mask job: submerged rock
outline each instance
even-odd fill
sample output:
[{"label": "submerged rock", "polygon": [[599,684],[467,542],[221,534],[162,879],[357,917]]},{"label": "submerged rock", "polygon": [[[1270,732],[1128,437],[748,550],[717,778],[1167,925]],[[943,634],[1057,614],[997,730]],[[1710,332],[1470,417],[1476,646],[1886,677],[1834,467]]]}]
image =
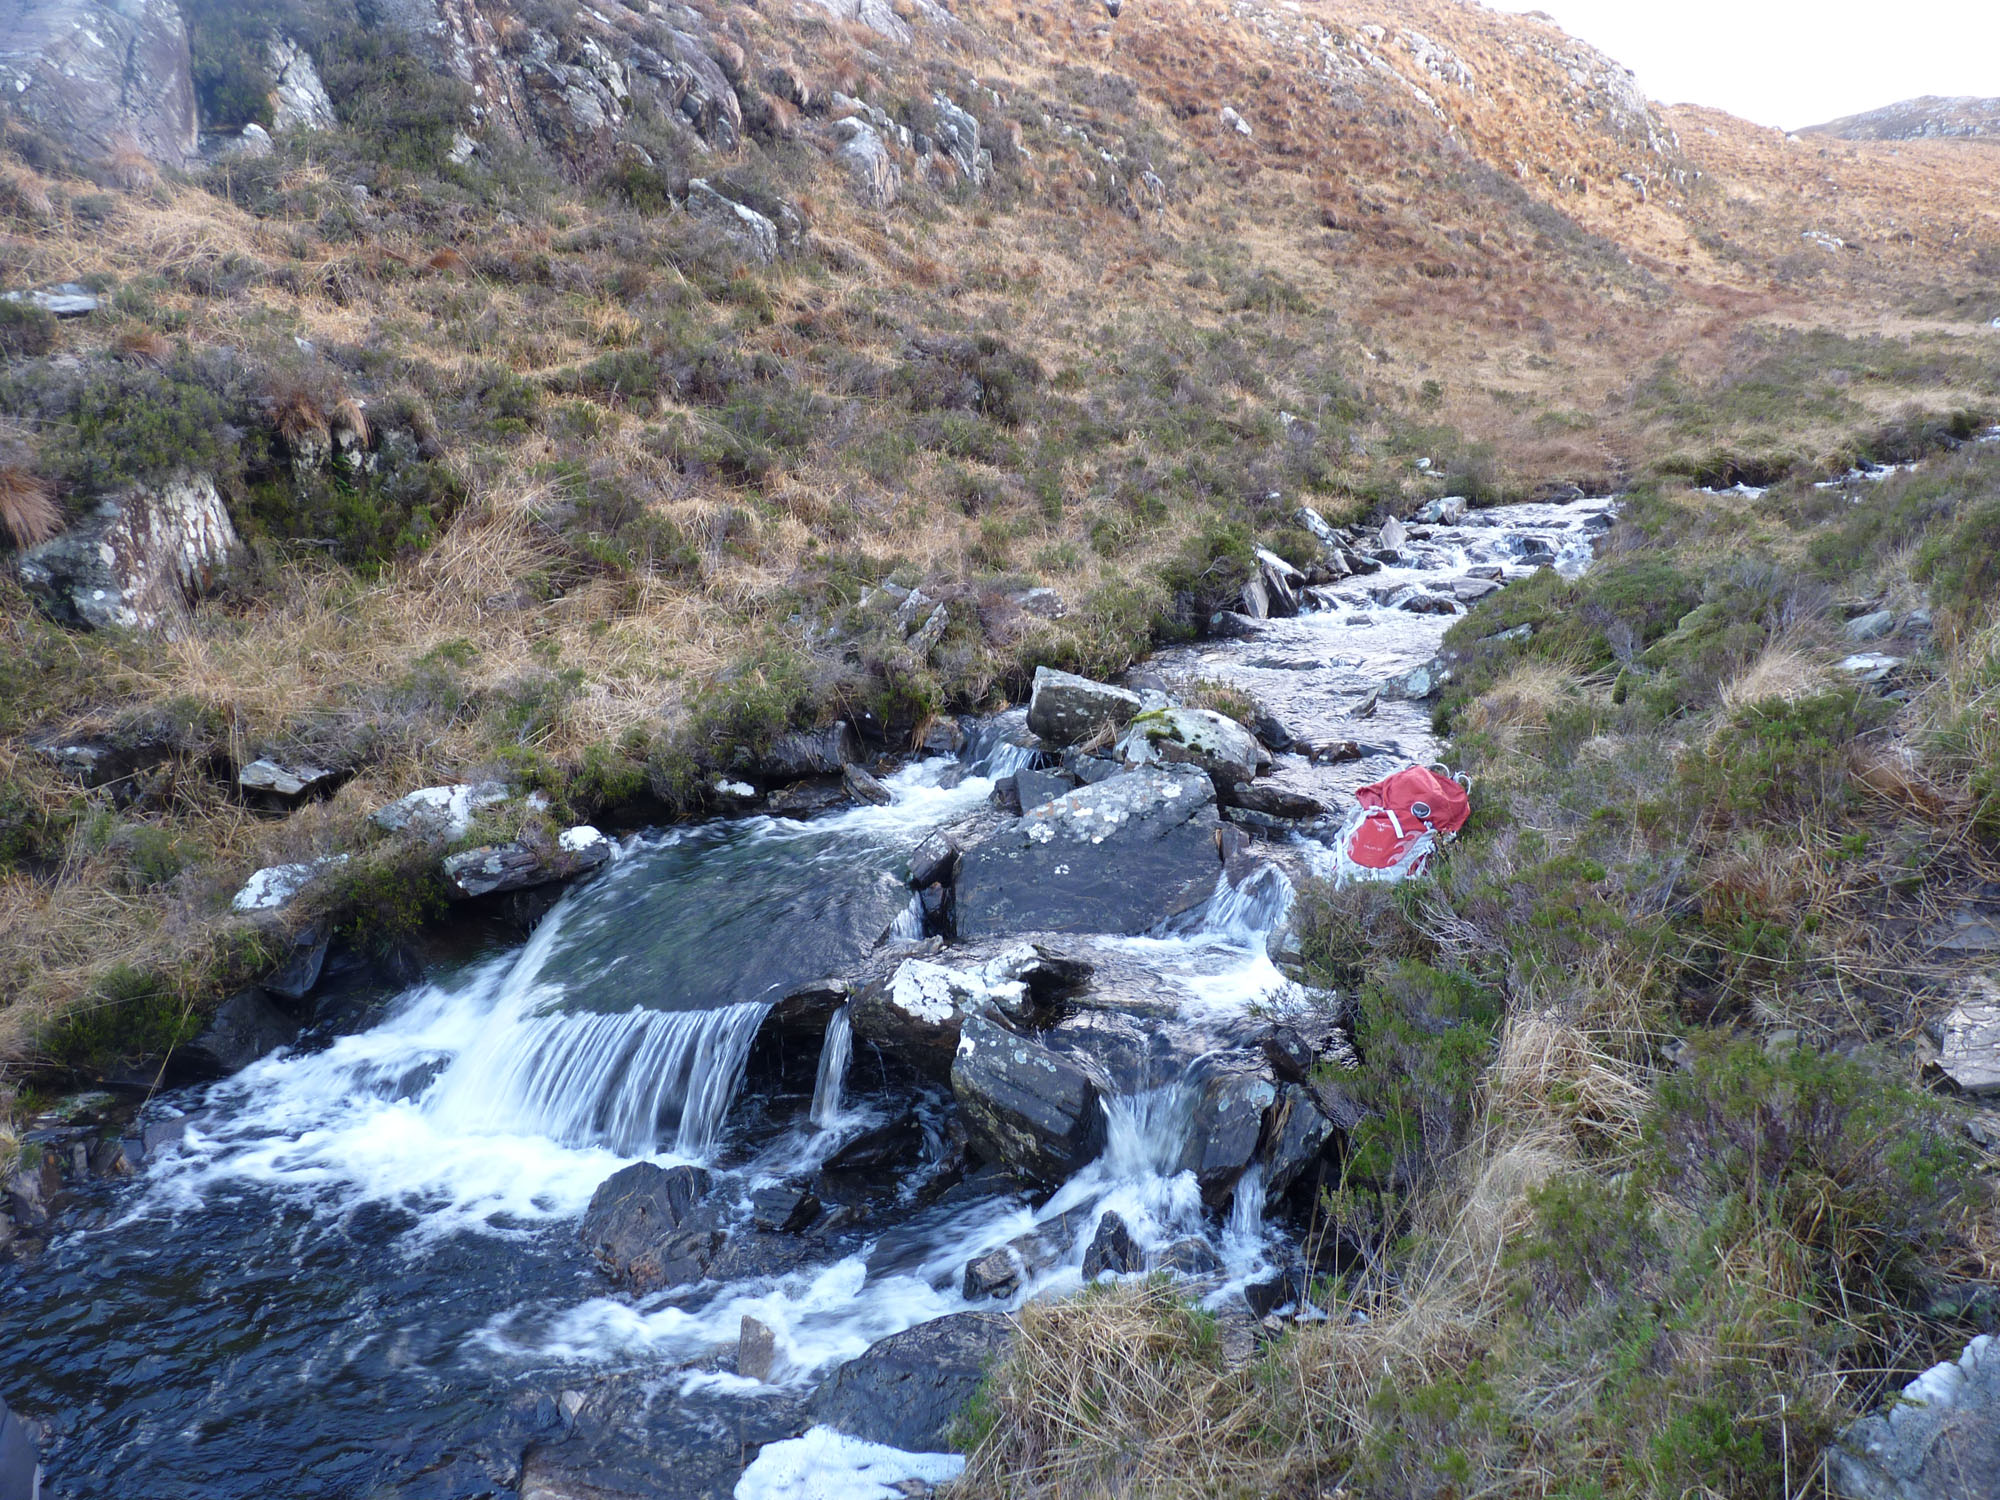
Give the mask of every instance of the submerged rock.
[{"label": "submerged rock", "polygon": [[1201,903],[1212,893],[1219,867],[1214,841],[1217,816],[1211,779],[1189,766],[1163,766],[1128,772],[1066,794],[999,829],[966,851],[957,881],[957,919],[959,935],[970,938],[1028,931],[1141,934]]},{"label": "submerged rock", "polygon": [[596,1189],[579,1228],[585,1244],[613,1282],[639,1293],[701,1277],[723,1234],[697,1219],[692,1210],[709,1186],[709,1174],[701,1168],[683,1165],[666,1168],[640,1161],[617,1172]]},{"label": "submerged rock", "polygon": [[989,1366],[1000,1357],[1012,1335],[1013,1321],[1003,1314],[961,1313],[925,1322],[883,1339],[835,1371],[816,1389],[808,1405],[813,1420],[849,1435],[910,1452],[946,1452],[954,1423],[974,1395]]},{"label": "submerged rock", "polygon": [[1047,667],[1037,667],[1027,718],[1028,729],[1051,745],[1069,745],[1092,737],[1108,726],[1115,730],[1129,721],[1145,707],[1138,693]]},{"label": "submerged rock", "polygon": [[1022,1037],[987,1019],[974,1016],[964,1021],[950,1080],[976,1151],[1045,1182],[1060,1182],[1098,1155],[1105,1142],[1105,1122],[1097,1085],[1081,1066],[1035,1041]]}]

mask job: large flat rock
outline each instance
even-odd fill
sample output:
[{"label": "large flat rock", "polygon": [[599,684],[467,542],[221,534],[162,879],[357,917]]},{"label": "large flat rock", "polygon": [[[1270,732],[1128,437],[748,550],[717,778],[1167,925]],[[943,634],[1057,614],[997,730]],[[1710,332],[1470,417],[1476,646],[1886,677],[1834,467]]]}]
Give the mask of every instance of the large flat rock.
[{"label": "large flat rock", "polygon": [[1076,790],[1031,810],[965,851],[957,884],[957,927],[961,938],[977,938],[1031,931],[1141,935],[1211,896],[1220,867],[1215,838],[1218,821],[1212,782],[1195,767],[1175,764],[1127,772]]}]

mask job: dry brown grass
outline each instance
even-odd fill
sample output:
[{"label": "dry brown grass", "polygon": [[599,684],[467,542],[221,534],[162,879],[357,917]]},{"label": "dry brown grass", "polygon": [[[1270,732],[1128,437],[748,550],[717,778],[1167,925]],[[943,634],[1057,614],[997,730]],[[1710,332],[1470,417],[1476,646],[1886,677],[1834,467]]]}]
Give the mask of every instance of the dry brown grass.
[{"label": "dry brown grass", "polygon": [[46,480],[23,468],[0,465],[0,519],[16,548],[24,550],[51,539],[61,531],[63,522],[52,488]]},{"label": "dry brown grass", "polygon": [[1574,1159],[1560,1135],[1539,1131],[1504,1133],[1495,1128],[1458,1163],[1457,1190],[1438,1193],[1420,1230],[1428,1246],[1391,1293],[1330,1306],[1327,1320],[1300,1324],[1251,1362],[1235,1361],[1171,1283],[1162,1279],[1095,1289],[1073,1299],[1030,1303],[1019,1312],[1019,1334],[986,1390],[999,1422],[971,1456],[954,1495],[1028,1497],[1267,1495],[1317,1492],[1385,1420],[1373,1400],[1385,1387],[1409,1389],[1462,1373],[1487,1344],[1506,1289],[1500,1251],[1526,1222],[1529,1194]]},{"label": "dry brown grass", "polygon": [[1746,668],[1721,689],[1720,698],[1725,710],[1767,700],[1797,702],[1826,691],[1832,680],[1824,652],[1792,638],[1779,638],[1766,647]]}]

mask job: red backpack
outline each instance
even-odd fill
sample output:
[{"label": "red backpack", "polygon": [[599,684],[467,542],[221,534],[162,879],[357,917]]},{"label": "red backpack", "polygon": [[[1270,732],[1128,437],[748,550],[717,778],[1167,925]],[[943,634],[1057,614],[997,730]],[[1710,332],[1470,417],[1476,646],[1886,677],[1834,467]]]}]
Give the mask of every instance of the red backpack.
[{"label": "red backpack", "polygon": [[1343,829],[1340,848],[1344,870],[1351,878],[1374,879],[1420,873],[1434,849],[1462,829],[1470,814],[1470,781],[1443,768],[1411,766],[1354,792],[1362,810]]}]

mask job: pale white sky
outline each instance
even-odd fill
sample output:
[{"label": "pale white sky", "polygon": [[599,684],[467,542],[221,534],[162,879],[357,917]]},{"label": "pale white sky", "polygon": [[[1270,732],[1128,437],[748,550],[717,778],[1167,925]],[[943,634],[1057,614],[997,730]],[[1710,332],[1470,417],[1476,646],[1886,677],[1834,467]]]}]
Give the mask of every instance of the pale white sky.
[{"label": "pale white sky", "polygon": [[1791,130],[1924,94],[2000,97],[2000,0],[1485,0],[1492,8],[1514,12],[1542,10],[1568,31],[1633,69],[1648,95],[1662,102],[1711,105],[1756,122]]}]

